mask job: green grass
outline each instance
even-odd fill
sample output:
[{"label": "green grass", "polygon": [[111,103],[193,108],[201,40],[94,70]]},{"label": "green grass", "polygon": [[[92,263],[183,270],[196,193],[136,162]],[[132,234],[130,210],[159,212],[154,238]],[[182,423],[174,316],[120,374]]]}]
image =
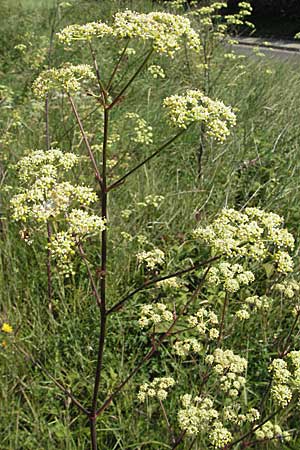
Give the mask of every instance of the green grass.
[{"label": "green grass", "polygon": [[[219,77],[212,94],[237,109],[237,124],[226,144],[218,145],[206,141],[202,162],[202,176],[198,179],[196,154],[199,147],[199,131],[196,127],[132,177],[110,197],[110,241],[108,302],[112,305],[143,278],[136,268],[135,254],[140,248],[136,241],[129,243],[121,235],[122,230],[134,236],[143,234],[152,242],[170,252],[170,270],[178,265],[178,248],[184,238],[200,222],[206,223],[224,206],[240,209],[246,206],[257,206],[283,215],[290,230],[297,237],[299,233],[300,172],[299,125],[300,98],[299,94],[300,76],[298,66],[274,60],[250,58],[234,63],[225,60],[220,52],[214,74]],[[3,189],[1,219],[0,317],[11,322],[16,330],[20,344],[36,357],[55,378],[70,388],[87,407],[92,392],[95,361],[95,344],[98,338],[98,323],[93,296],[87,281],[84,267],[78,263],[78,272],[72,280],[65,280],[55,273],[55,317],[51,315],[48,308],[45,252],[41,251],[43,243],[29,247],[20,239],[18,226],[10,220],[9,197],[16,188],[15,173],[11,167],[29,148],[43,148],[45,142],[43,111],[31,94],[30,85],[43,66],[31,66],[37,50],[47,46],[50,32],[50,2],[24,1],[14,3],[14,16],[3,15],[2,23],[5,33],[0,44],[7,50],[5,58],[0,58],[1,83],[13,89],[11,101],[3,104],[0,125],[2,132],[0,171],[1,188],[11,185],[11,190]],[[1,450],[86,450],[89,446],[89,429],[85,419],[46,375],[10,345],[0,351]],[[137,386],[147,378],[179,370],[180,394],[199,382],[198,361],[189,361],[182,369],[176,359],[168,357],[169,349],[168,345],[138,374],[98,422],[100,449],[139,449],[148,450],[168,448],[163,422],[152,402],[142,407],[136,400]],[[131,153],[130,166],[139,161],[151,151],[140,147],[132,149],[122,118],[123,111],[137,111],[153,126],[156,144],[163,142],[173,131],[166,126],[160,106],[164,97],[189,87],[199,87],[203,83],[200,70],[182,54],[173,61],[160,61],[167,74],[165,81],[151,81],[147,72],[137,80],[135,87],[113,115],[114,123],[123,127],[122,144],[113,148],[112,154],[122,151]],[[285,304],[278,302],[270,317],[255,318],[245,326],[239,325],[229,341],[233,349],[249,355],[249,376],[257,390],[248,393],[251,406],[258,402],[267,384],[266,368],[271,356],[275,358],[274,334],[285,335],[292,321]],[[100,400],[104,400],[112,385],[125,377],[149,346],[149,339],[140,332],[136,322],[138,306],[148,297],[135,297],[130,308],[110,317]],[[60,20],[57,29],[69,23],[93,20],[97,17],[109,17],[114,9],[128,7],[141,10],[150,10],[152,2],[130,1],[103,2],[85,1],[74,5]],[[53,99],[50,120],[52,142],[64,149],[84,154],[85,150],[66,104],[57,104]],[[66,58],[75,63],[85,59],[87,54],[82,48],[63,55],[62,48],[55,43],[53,63],[58,64]],[[165,198],[159,210],[152,211],[137,205],[149,194],[162,194]],[[101,116],[96,112],[87,119],[86,126],[97,138]],[[27,58],[21,58],[13,46],[29,40],[33,43]],[[99,48],[108,56],[103,62],[104,72],[117,52],[110,43]],[[297,432],[289,447],[273,443],[253,447],[272,450],[276,448],[299,448]],[[281,421],[291,429],[297,429],[298,413],[287,413]],[[99,243],[92,241],[89,246],[94,267],[99,263]],[[87,180],[90,172],[88,164],[83,163],[79,173],[72,174],[72,179]],[[93,107],[91,100],[79,102],[80,114],[87,115]],[[169,407],[175,424],[178,399],[171,398]],[[120,212],[125,209],[134,209],[128,221],[121,218]],[[192,448],[202,450],[204,445],[200,438]],[[17,114],[18,125],[11,125],[12,114]],[[184,449],[190,448],[191,441],[188,437]],[[298,327],[295,334],[295,346],[299,331]],[[295,253],[297,257],[299,248],[297,241]]]}]

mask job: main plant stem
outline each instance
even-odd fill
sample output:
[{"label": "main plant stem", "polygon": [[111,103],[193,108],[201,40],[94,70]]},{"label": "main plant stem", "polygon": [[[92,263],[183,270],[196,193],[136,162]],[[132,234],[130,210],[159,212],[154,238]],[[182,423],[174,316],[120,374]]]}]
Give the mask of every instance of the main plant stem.
[{"label": "main plant stem", "polygon": [[[103,361],[104,346],[105,342],[107,310],[106,309],[106,286],[107,264],[107,233],[106,229],[102,231],[101,238],[101,262],[100,297],[101,301],[100,306],[100,329],[97,361],[92,406],[90,416],[90,425],[92,450],[97,450],[96,418],[97,404]],[[107,108],[104,109],[104,134],[103,141],[102,164],[101,203],[101,213],[102,217],[106,222],[107,218],[107,183],[106,172],[107,150],[108,129],[109,121],[109,112]]]}]

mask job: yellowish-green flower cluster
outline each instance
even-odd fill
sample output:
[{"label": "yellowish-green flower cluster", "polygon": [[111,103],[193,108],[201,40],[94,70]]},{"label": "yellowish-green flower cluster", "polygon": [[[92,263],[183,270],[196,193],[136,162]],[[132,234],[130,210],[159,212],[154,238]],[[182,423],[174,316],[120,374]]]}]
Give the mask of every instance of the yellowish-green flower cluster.
[{"label": "yellowish-green flower cluster", "polygon": [[292,392],[288,385],[289,385],[291,374],[287,367],[287,363],[282,359],[274,359],[269,367],[269,371],[272,372],[272,376],[273,376],[271,392],[273,398],[280,406],[284,407],[288,405],[291,400],[292,396]]},{"label": "yellowish-green flower cluster", "polygon": [[287,406],[291,401],[294,390],[300,390],[300,351],[291,351],[287,356],[290,363],[291,368],[288,368],[288,362],[283,359],[279,358],[273,360],[269,367],[269,370],[272,374],[272,386],[271,391],[274,401],[278,404],[283,407]]},{"label": "yellowish-green flower cluster", "polygon": [[259,310],[265,310],[269,309],[272,303],[272,299],[267,297],[268,296],[263,296],[259,297],[257,294],[253,296],[248,297],[244,300],[244,304],[242,309],[238,310],[235,314],[236,318],[240,320],[248,320],[253,312],[257,312]]},{"label": "yellowish-green flower cluster", "polygon": [[214,421],[211,428],[210,427],[209,438],[210,442],[215,449],[219,449],[222,448],[231,442],[233,437],[230,431],[225,427],[221,421]]},{"label": "yellowish-green flower cluster", "polygon": [[178,412],[178,417],[179,427],[183,430],[185,430],[188,435],[196,435],[200,432],[206,430],[209,424],[217,418],[219,414],[213,407],[213,401],[208,398],[204,398],[197,396],[193,398],[191,394],[186,394],[181,397],[182,407]]},{"label": "yellowish-green flower cluster", "polygon": [[172,289],[178,289],[182,288],[183,284],[178,278],[174,277],[163,280],[162,280],[156,283],[156,286],[163,289],[167,290]]},{"label": "yellowish-green flower cluster", "polygon": [[300,288],[299,283],[293,280],[287,281],[288,280],[284,280],[280,283],[278,283],[274,285],[274,290],[278,291],[279,292],[284,296],[288,298],[292,298],[299,293]]},{"label": "yellowish-green flower cluster", "polygon": [[223,102],[211,99],[205,95],[199,90],[188,90],[185,94],[181,95],[176,94],[166,98],[163,103],[163,106],[167,108],[170,121],[172,124],[181,128],[187,128],[192,122],[199,122],[205,125],[207,135],[217,140],[222,142],[227,138],[230,133],[229,128],[236,124],[236,118],[230,107],[225,106]]},{"label": "yellowish-green flower cluster", "polygon": [[53,219],[66,212],[70,208],[72,204],[78,204],[86,207],[97,200],[97,195],[92,189],[85,186],[74,186],[68,182],[56,183],[55,177],[47,177],[48,184],[45,183],[45,177],[38,178],[31,188],[23,190],[25,191],[15,195],[11,200],[11,205],[13,209],[12,219],[19,221],[27,222],[31,220],[38,222],[47,222],[50,218]]},{"label": "yellowish-green flower cluster", "polygon": [[255,278],[253,273],[249,270],[245,270],[243,266],[239,264],[231,264],[227,262],[220,262],[216,267],[212,267],[209,272],[207,278],[208,283],[212,284],[215,286],[221,285],[225,291],[232,293],[236,292],[244,285],[248,285],[253,282]]},{"label": "yellowish-green flower cluster", "polygon": [[206,227],[198,227],[194,232],[194,236],[201,239],[211,246],[215,252],[222,253],[229,257],[238,256],[248,257],[256,261],[264,261],[267,257],[274,261],[278,272],[286,273],[293,270],[293,261],[287,250],[294,248],[294,238],[286,229],[282,227],[283,219],[275,213],[269,213],[257,208],[246,208],[242,213],[233,209],[223,209],[218,218],[214,220],[212,224]]},{"label": "yellowish-green flower cluster", "polygon": [[157,248],[154,249],[149,251],[143,251],[137,254],[136,256],[139,264],[143,264],[149,270],[153,270],[163,265],[165,260],[165,255],[163,251]]},{"label": "yellowish-green flower cluster", "polygon": [[250,408],[246,413],[239,413],[238,410],[240,409],[240,405],[234,405],[230,404],[232,405],[228,405],[223,408],[223,417],[226,422],[229,422],[237,425],[240,426],[246,423],[250,423],[250,424],[259,420],[260,416],[260,414],[258,410],[254,408]]},{"label": "yellowish-green flower cluster", "polygon": [[241,375],[246,371],[247,365],[247,361],[246,359],[234,354],[232,350],[228,350],[216,349],[213,354],[206,357],[206,363],[207,363],[213,366],[213,371],[220,376],[220,389],[227,393],[230,397],[234,398],[238,396],[239,392],[246,382],[245,377]]},{"label": "yellowish-green flower cluster", "polygon": [[281,441],[283,440],[287,441],[290,440],[290,436],[288,432],[284,432],[279,425],[274,424],[270,421],[268,421],[261,427],[259,429],[255,431],[255,435],[256,439],[265,441],[266,440],[270,440],[277,439]]},{"label": "yellowish-green flower cluster", "polygon": [[175,380],[170,377],[161,377],[159,378],[154,378],[152,382],[146,383],[140,386],[139,392],[137,397],[140,402],[144,402],[147,397],[152,398],[157,398],[162,401],[166,399],[168,394],[168,390],[175,385]]},{"label": "yellowish-green flower cluster", "polygon": [[55,68],[43,71],[38,77],[33,84],[33,91],[36,96],[40,98],[45,97],[48,92],[52,90],[63,90],[70,94],[80,91],[82,85],[86,84],[88,82],[97,79],[91,67],[91,66],[83,64],[77,65],[68,64],[58,69]]},{"label": "yellowish-green flower cluster", "polygon": [[151,42],[154,51],[160,54],[166,54],[171,57],[181,48],[183,40],[186,40],[188,47],[196,50],[200,44],[198,35],[192,28],[189,19],[179,16],[167,13],[159,12],[153,12],[145,14],[127,10],[122,12],[117,12],[114,17],[113,23],[109,26],[101,22],[94,22],[83,25],[71,25],[62,30],[58,35],[60,41],[69,45],[74,41],[89,41],[94,38],[101,38],[105,36],[111,36],[118,39],[129,38],[136,38]]},{"label": "yellowish-green flower cluster", "polygon": [[[79,158],[69,153],[64,153],[59,150],[55,149],[47,151],[35,151],[19,161],[16,166],[19,178],[24,187],[21,188],[21,193],[14,195],[11,200],[11,206],[13,210],[12,218],[17,221],[25,223],[29,233],[32,237],[39,232],[45,234],[48,223],[56,224],[50,241],[47,245],[47,249],[51,251],[51,257],[57,261],[57,266],[62,273],[67,274],[73,273],[72,261],[78,241],[104,230],[105,224],[102,218],[89,213],[86,209],[97,200],[97,195],[92,189],[86,186],[74,185],[66,181],[60,182],[60,178],[78,162]],[[33,241],[27,239],[28,244]]]},{"label": "yellowish-green flower cluster", "polygon": [[142,202],[138,202],[137,205],[138,206],[148,207],[151,206],[155,208],[158,208],[164,199],[164,196],[151,194],[152,195],[147,195]]},{"label": "yellowish-green flower cluster", "polygon": [[52,258],[56,261],[59,272],[67,276],[74,275],[75,273],[73,269],[72,262],[73,258],[75,254],[76,242],[70,233],[65,231],[61,231],[63,232],[58,232],[51,236],[51,242],[47,244],[47,249],[51,250],[51,254]]},{"label": "yellowish-green flower cluster", "polygon": [[192,338],[187,338],[185,339],[176,341],[173,347],[174,353],[179,356],[181,357],[185,357],[191,353],[201,354],[199,353],[201,353],[203,349],[203,344],[198,340],[200,339]]},{"label": "yellowish-green flower cluster", "polygon": [[198,397],[192,398],[191,394],[186,394],[181,398],[182,402],[183,408],[178,411],[178,419],[179,425],[182,430],[186,431],[187,435],[191,435],[193,436],[209,429],[209,441],[215,449],[221,448],[232,441],[232,435],[228,429],[223,424],[219,419],[218,421],[219,414],[217,410],[213,408],[213,402],[211,399]]},{"label": "yellowish-green flower cluster", "polygon": [[135,125],[133,128],[134,134],[133,139],[132,137],[133,142],[141,144],[150,145],[153,141],[153,136],[152,127],[148,125],[146,121],[140,117],[137,113],[132,113],[128,112],[125,117],[125,118],[129,119],[133,119],[135,121]]},{"label": "yellowish-green flower cluster", "polygon": [[21,182],[31,182],[42,176],[50,176],[56,180],[58,173],[61,169],[67,171],[71,169],[79,162],[79,158],[73,153],[63,152],[58,149],[52,149],[48,151],[39,150],[31,152],[28,156],[23,157],[15,166],[18,172],[18,177]]},{"label": "yellowish-green flower cluster", "polygon": [[82,25],[78,24],[71,25],[64,28],[61,32],[57,33],[59,40],[63,43],[69,45],[74,41],[90,41],[94,38],[101,38],[105,36],[113,34],[113,29],[105,23],[101,22],[90,22]]},{"label": "yellowish-green flower cluster", "polygon": [[148,304],[141,307],[140,319],[139,320],[139,325],[143,328],[151,326],[154,326],[163,322],[171,322],[174,320],[173,313],[167,309],[166,305],[162,303],[157,303],[153,304]]},{"label": "yellowish-green flower cluster", "polygon": [[96,215],[91,215],[86,211],[78,209],[72,209],[70,213],[67,218],[69,226],[69,232],[74,235],[83,237],[83,236],[87,235],[91,236],[95,233],[101,233],[105,228],[105,224],[104,220],[100,217]]},{"label": "yellowish-green flower cluster", "polygon": [[150,65],[148,69],[149,73],[156,79],[157,78],[165,78],[165,74],[163,68],[161,66],[157,65]]}]

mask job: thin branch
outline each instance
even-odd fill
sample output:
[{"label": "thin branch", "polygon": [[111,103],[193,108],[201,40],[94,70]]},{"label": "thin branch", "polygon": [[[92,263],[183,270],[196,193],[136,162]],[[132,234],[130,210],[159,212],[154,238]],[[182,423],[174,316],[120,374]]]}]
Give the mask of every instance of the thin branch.
[{"label": "thin branch", "polygon": [[14,347],[28,359],[37,367],[43,372],[44,372],[51,381],[63,392],[69,397],[72,401],[82,412],[88,416],[89,416],[89,412],[74,396],[70,391],[53,377],[42,364],[39,360],[34,359],[32,355],[25,351],[25,350],[15,343],[13,343]]},{"label": "thin branch", "polygon": [[205,266],[221,258],[224,255],[219,255],[209,259],[205,261],[202,261],[191,266],[189,268],[177,271],[171,274],[160,277],[150,280],[146,281],[143,285],[137,288],[129,293],[122,299],[114,305],[107,311],[107,315],[108,315],[120,309],[124,304],[128,300],[132,297],[137,293],[145,289],[149,288],[158,282],[161,281],[179,276]]},{"label": "thin branch", "polygon": [[166,422],[167,428],[171,438],[171,441],[174,445],[175,439],[174,433],[169,421],[165,408],[161,399],[159,399],[160,406],[162,410],[164,418]]},{"label": "thin branch", "polygon": [[148,157],[128,172],[124,175],[118,180],[112,184],[107,188],[107,192],[123,183],[127,177],[128,177],[137,170],[157,155],[172,143],[186,131],[188,129],[183,129],[178,133],[166,142],[153,153]]},{"label": "thin branch", "polygon": [[105,89],[101,80],[99,68],[96,57],[96,54],[91,44],[91,42],[89,42],[89,45],[92,57],[94,67],[96,74],[98,84],[102,100],[103,105],[106,105],[107,93]]},{"label": "thin branch", "polygon": [[120,56],[115,66],[111,76],[106,87],[106,92],[109,92],[109,90],[112,84],[113,80],[120,65],[124,56],[129,43],[130,39],[128,39]]},{"label": "thin branch", "polygon": [[95,159],[89,142],[87,136],[85,132],[80,118],[74,102],[71,96],[68,93],[68,97],[72,107],[73,112],[81,132],[82,137],[84,141],[91,161],[95,172],[95,175],[100,185],[101,188],[102,186],[103,181],[101,176]]},{"label": "thin branch", "polygon": [[247,432],[239,438],[223,447],[221,450],[228,450],[235,446],[236,445],[241,442],[246,438],[252,434],[260,428],[266,423],[279,413],[283,408],[279,408],[271,414],[265,419],[257,425],[252,428]]},{"label": "thin branch", "polygon": [[209,266],[205,272],[197,287],[190,298],[183,307],[178,315],[174,319],[172,323],[168,329],[159,339],[159,340],[152,344],[152,347],[139,363],[125,379],[119,385],[116,389],[108,398],[98,410],[97,409],[96,415],[99,416],[111,403],[123,388],[133,377],[148,360],[155,354],[157,350],[162,344],[167,337],[169,337],[178,320],[186,311],[189,306],[195,299],[199,293],[202,287],[206,277],[210,268]]},{"label": "thin branch", "polygon": [[139,74],[147,63],[151,56],[154,50],[152,48],[148,53],[146,57],[135,73],[126,84],[122,90],[120,92],[115,98],[109,106],[109,109],[113,108],[114,105],[118,103],[122,96],[131,84]]}]

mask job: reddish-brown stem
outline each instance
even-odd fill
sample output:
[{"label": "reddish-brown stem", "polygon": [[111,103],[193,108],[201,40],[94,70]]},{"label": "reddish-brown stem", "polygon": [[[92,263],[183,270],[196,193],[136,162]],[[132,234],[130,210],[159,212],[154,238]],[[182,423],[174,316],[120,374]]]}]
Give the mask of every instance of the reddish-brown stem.
[{"label": "reddish-brown stem", "polygon": [[235,446],[251,435],[260,428],[266,423],[279,413],[283,408],[279,408],[262,421],[257,425],[253,427],[246,433],[239,438],[223,447],[221,450],[228,450]]},{"label": "reddish-brown stem", "polygon": [[120,65],[122,60],[124,56],[129,43],[129,39],[128,39],[120,56],[114,68],[111,76],[106,87],[106,92],[109,92],[109,90],[112,84],[114,78]]},{"label": "reddish-brown stem", "polygon": [[[95,377],[93,396],[90,419],[92,447],[92,450],[97,450],[96,429],[96,418],[97,402],[100,384],[102,370],[104,349],[106,330],[106,321],[107,317],[106,308],[106,287],[107,265],[107,230],[103,229],[101,236],[101,268],[100,291],[100,328],[98,348],[97,363]],[[108,109],[104,109],[104,132],[102,158],[102,172],[101,195],[101,211],[102,217],[106,222],[107,218],[107,202],[106,179],[107,146],[109,119],[109,113]]]},{"label": "reddish-brown stem", "polygon": [[74,102],[71,96],[68,93],[68,97],[75,117],[77,122],[80,129],[81,134],[86,146],[90,159],[94,169],[96,178],[98,181],[100,185],[101,189],[102,189],[103,180],[102,179],[93,153],[89,142],[86,134],[83,127],[81,120]]},{"label": "reddish-brown stem", "polygon": [[142,70],[147,63],[153,53],[154,50],[152,48],[148,53],[146,57],[142,63],[138,68],[137,70],[117,96],[115,98],[109,106],[109,109],[113,108],[114,105],[117,104],[125,92],[135,79]]},{"label": "reddish-brown stem", "polygon": [[108,186],[107,191],[111,191],[110,190],[115,188],[124,183],[125,179],[127,178],[149,161],[156,156],[163,150],[167,147],[186,131],[186,129],[182,130],[170,139],[160,147],[153,153],[148,157],[120,178],[120,179]]},{"label": "reddish-brown stem", "polygon": [[91,42],[89,42],[89,45],[92,57],[94,67],[96,74],[98,84],[100,92],[100,94],[102,98],[102,103],[104,107],[105,103],[106,105],[107,95],[106,91],[101,80],[99,68],[97,61],[95,52],[92,46]]},{"label": "reddish-brown stem", "polygon": [[123,306],[125,302],[131,298],[136,294],[141,291],[149,288],[159,282],[168,279],[183,275],[199,268],[204,267],[213,262],[221,258],[223,255],[219,255],[206,260],[207,261],[202,261],[193,265],[186,269],[180,270],[173,273],[147,281],[141,286],[137,288],[129,293],[122,299],[114,305],[107,311],[107,315],[108,315],[118,310]]}]

